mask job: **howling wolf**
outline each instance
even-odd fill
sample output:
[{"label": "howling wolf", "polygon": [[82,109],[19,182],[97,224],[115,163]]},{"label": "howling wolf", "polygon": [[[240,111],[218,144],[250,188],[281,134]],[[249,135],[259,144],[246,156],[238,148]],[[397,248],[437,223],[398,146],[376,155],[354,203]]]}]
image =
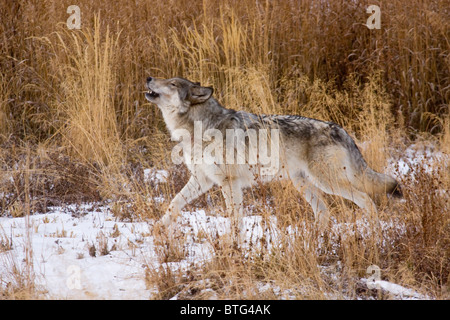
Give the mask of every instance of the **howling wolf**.
[{"label": "howling wolf", "polygon": [[[206,192],[214,185],[218,185],[223,193],[227,210],[235,219],[239,227],[242,221],[243,210],[242,206],[243,194],[242,189],[253,185],[260,179],[267,181],[275,179],[289,178],[311,206],[321,231],[326,225],[329,218],[329,212],[322,193],[338,195],[352,201],[366,211],[377,210],[369,194],[385,193],[401,197],[400,186],[394,178],[374,171],[367,165],[354,141],[343,128],[334,123],[293,115],[257,115],[225,108],[213,96],[213,89],[182,78],[160,79],[149,77],[146,84],[148,91],[144,94],[147,100],[157,105],[173,138],[179,140],[185,154],[183,159],[191,173],[190,179],[181,191],[174,198],[159,223],[167,227],[174,221],[183,206]],[[257,162],[261,158],[271,159],[268,169]],[[263,150],[270,152],[270,158],[260,156]],[[203,145],[205,141],[214,141],[214,149],[210,145]],[[234,156],[239,151],[245,150],[237,160]],[[271,142],[267,147],[260,141]],[[259,145],[254,140],[259,138]]]}]

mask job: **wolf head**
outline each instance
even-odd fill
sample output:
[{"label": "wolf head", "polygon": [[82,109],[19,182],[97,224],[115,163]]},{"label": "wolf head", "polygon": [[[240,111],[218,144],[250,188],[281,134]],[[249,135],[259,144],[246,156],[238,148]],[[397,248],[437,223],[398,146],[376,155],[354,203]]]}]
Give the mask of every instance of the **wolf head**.
[{"label": "wolf head", "polygon": [[175,112],[181,114],[186,113],[191,106],[203,103],[210,99],[213,93],[213,88],[209,87],[202,87],[199,83],[195,83],[183,78],[159,79],[148,76],[146,85],[149,91],[144,94],[147,100],[155,104],[164,112]]}]

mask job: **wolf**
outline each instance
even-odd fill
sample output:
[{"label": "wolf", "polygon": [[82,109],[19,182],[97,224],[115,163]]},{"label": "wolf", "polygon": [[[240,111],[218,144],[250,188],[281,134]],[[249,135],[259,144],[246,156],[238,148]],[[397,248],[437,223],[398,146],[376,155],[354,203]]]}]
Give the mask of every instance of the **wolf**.
[{"label": "wolf", "polygon": [[[329,211],[323,196],[327,194],[338,195],[353,202],[365,211],[377,211],[372,198],[374,194],[385,193],[398,197],[402,196],[399,183],[391,176],[371,170],[354,141],[344,129],[335,123],[294,115],[258,115],[242,111],[238,111],[224,107],[213,96],[214,89],[180,77],[167,79],[148,77],[146,83],[148,91],[144,94],[148,101],[156,105],[161,110],[166,126],[175,140],[180,140],[179,130],[192,134],[199,133],[204,135],[203,140],[211,140],[207,133],[215,130],[224,135],[230,131],[239,130],[245,133],[267,131],[272,138],[276,132],[279,138],[278,148],[273,146],[269,147],[272,156],[276,154],[279,165],[268,174],[261,175],[261,166],[250,164],[247,151],[244,163],[220,161],[220,151],[211,157],[217,157],[217,161],[206,163],[191,161],[194,155],[184,155],[185,162],[191,174],[187,183],[171,202],[166,212],[157,224],[168,227],[174,223],[182,208],[193,200],[206,192],[215,185],[219,186],[224,197],[226,209],[242,232],[243,203],[243,189],[250,187],[259,181],[270,181],[276,179],[290,179],[312,208],[320,230],[324,231],[329,219]],[[179,144],[191,148],[196,139],[183,139]],[[240,141],[248,146],[248,139]],[[201,152],[206,147],[200,147]]]}]

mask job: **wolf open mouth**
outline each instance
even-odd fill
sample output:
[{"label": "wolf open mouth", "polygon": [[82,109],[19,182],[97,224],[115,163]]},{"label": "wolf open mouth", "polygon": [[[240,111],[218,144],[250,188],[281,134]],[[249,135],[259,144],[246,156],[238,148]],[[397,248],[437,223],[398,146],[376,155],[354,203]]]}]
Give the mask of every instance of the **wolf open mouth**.
[{"label": "wolf open mouth", "polygon": [[146,98],[151,99],[158,98],[159,96],[159,94],[149,89],[149,91],[145,93]]}]

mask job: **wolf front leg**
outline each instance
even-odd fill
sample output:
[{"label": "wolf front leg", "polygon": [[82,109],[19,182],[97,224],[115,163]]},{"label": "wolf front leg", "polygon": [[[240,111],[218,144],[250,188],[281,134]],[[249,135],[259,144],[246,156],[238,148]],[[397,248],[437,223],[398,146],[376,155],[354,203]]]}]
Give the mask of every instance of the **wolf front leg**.
[{"label": "wolf front leg", "polygon": [[222,185],[222,193],[224,197],[225,201],[227,214],[230,218],[231,222],[231,228],[232,236],[237,235],[238,239],[238,244],[241,245],[243,244],[245,233],[243,221],[243,193],[242,188],[238,180],[233,180],[231,181],[227,180]]},{"label": "wolf front leg", "polygon": [[213,185],[212,181],[206,177],[202,175],[197,175],[195,176],[191,176],[187,183],[178,194],[174,197],[164,215],[157,224],[159,224],[167,228],[175,221],[184,206],[200,196],[210,189]]}]

